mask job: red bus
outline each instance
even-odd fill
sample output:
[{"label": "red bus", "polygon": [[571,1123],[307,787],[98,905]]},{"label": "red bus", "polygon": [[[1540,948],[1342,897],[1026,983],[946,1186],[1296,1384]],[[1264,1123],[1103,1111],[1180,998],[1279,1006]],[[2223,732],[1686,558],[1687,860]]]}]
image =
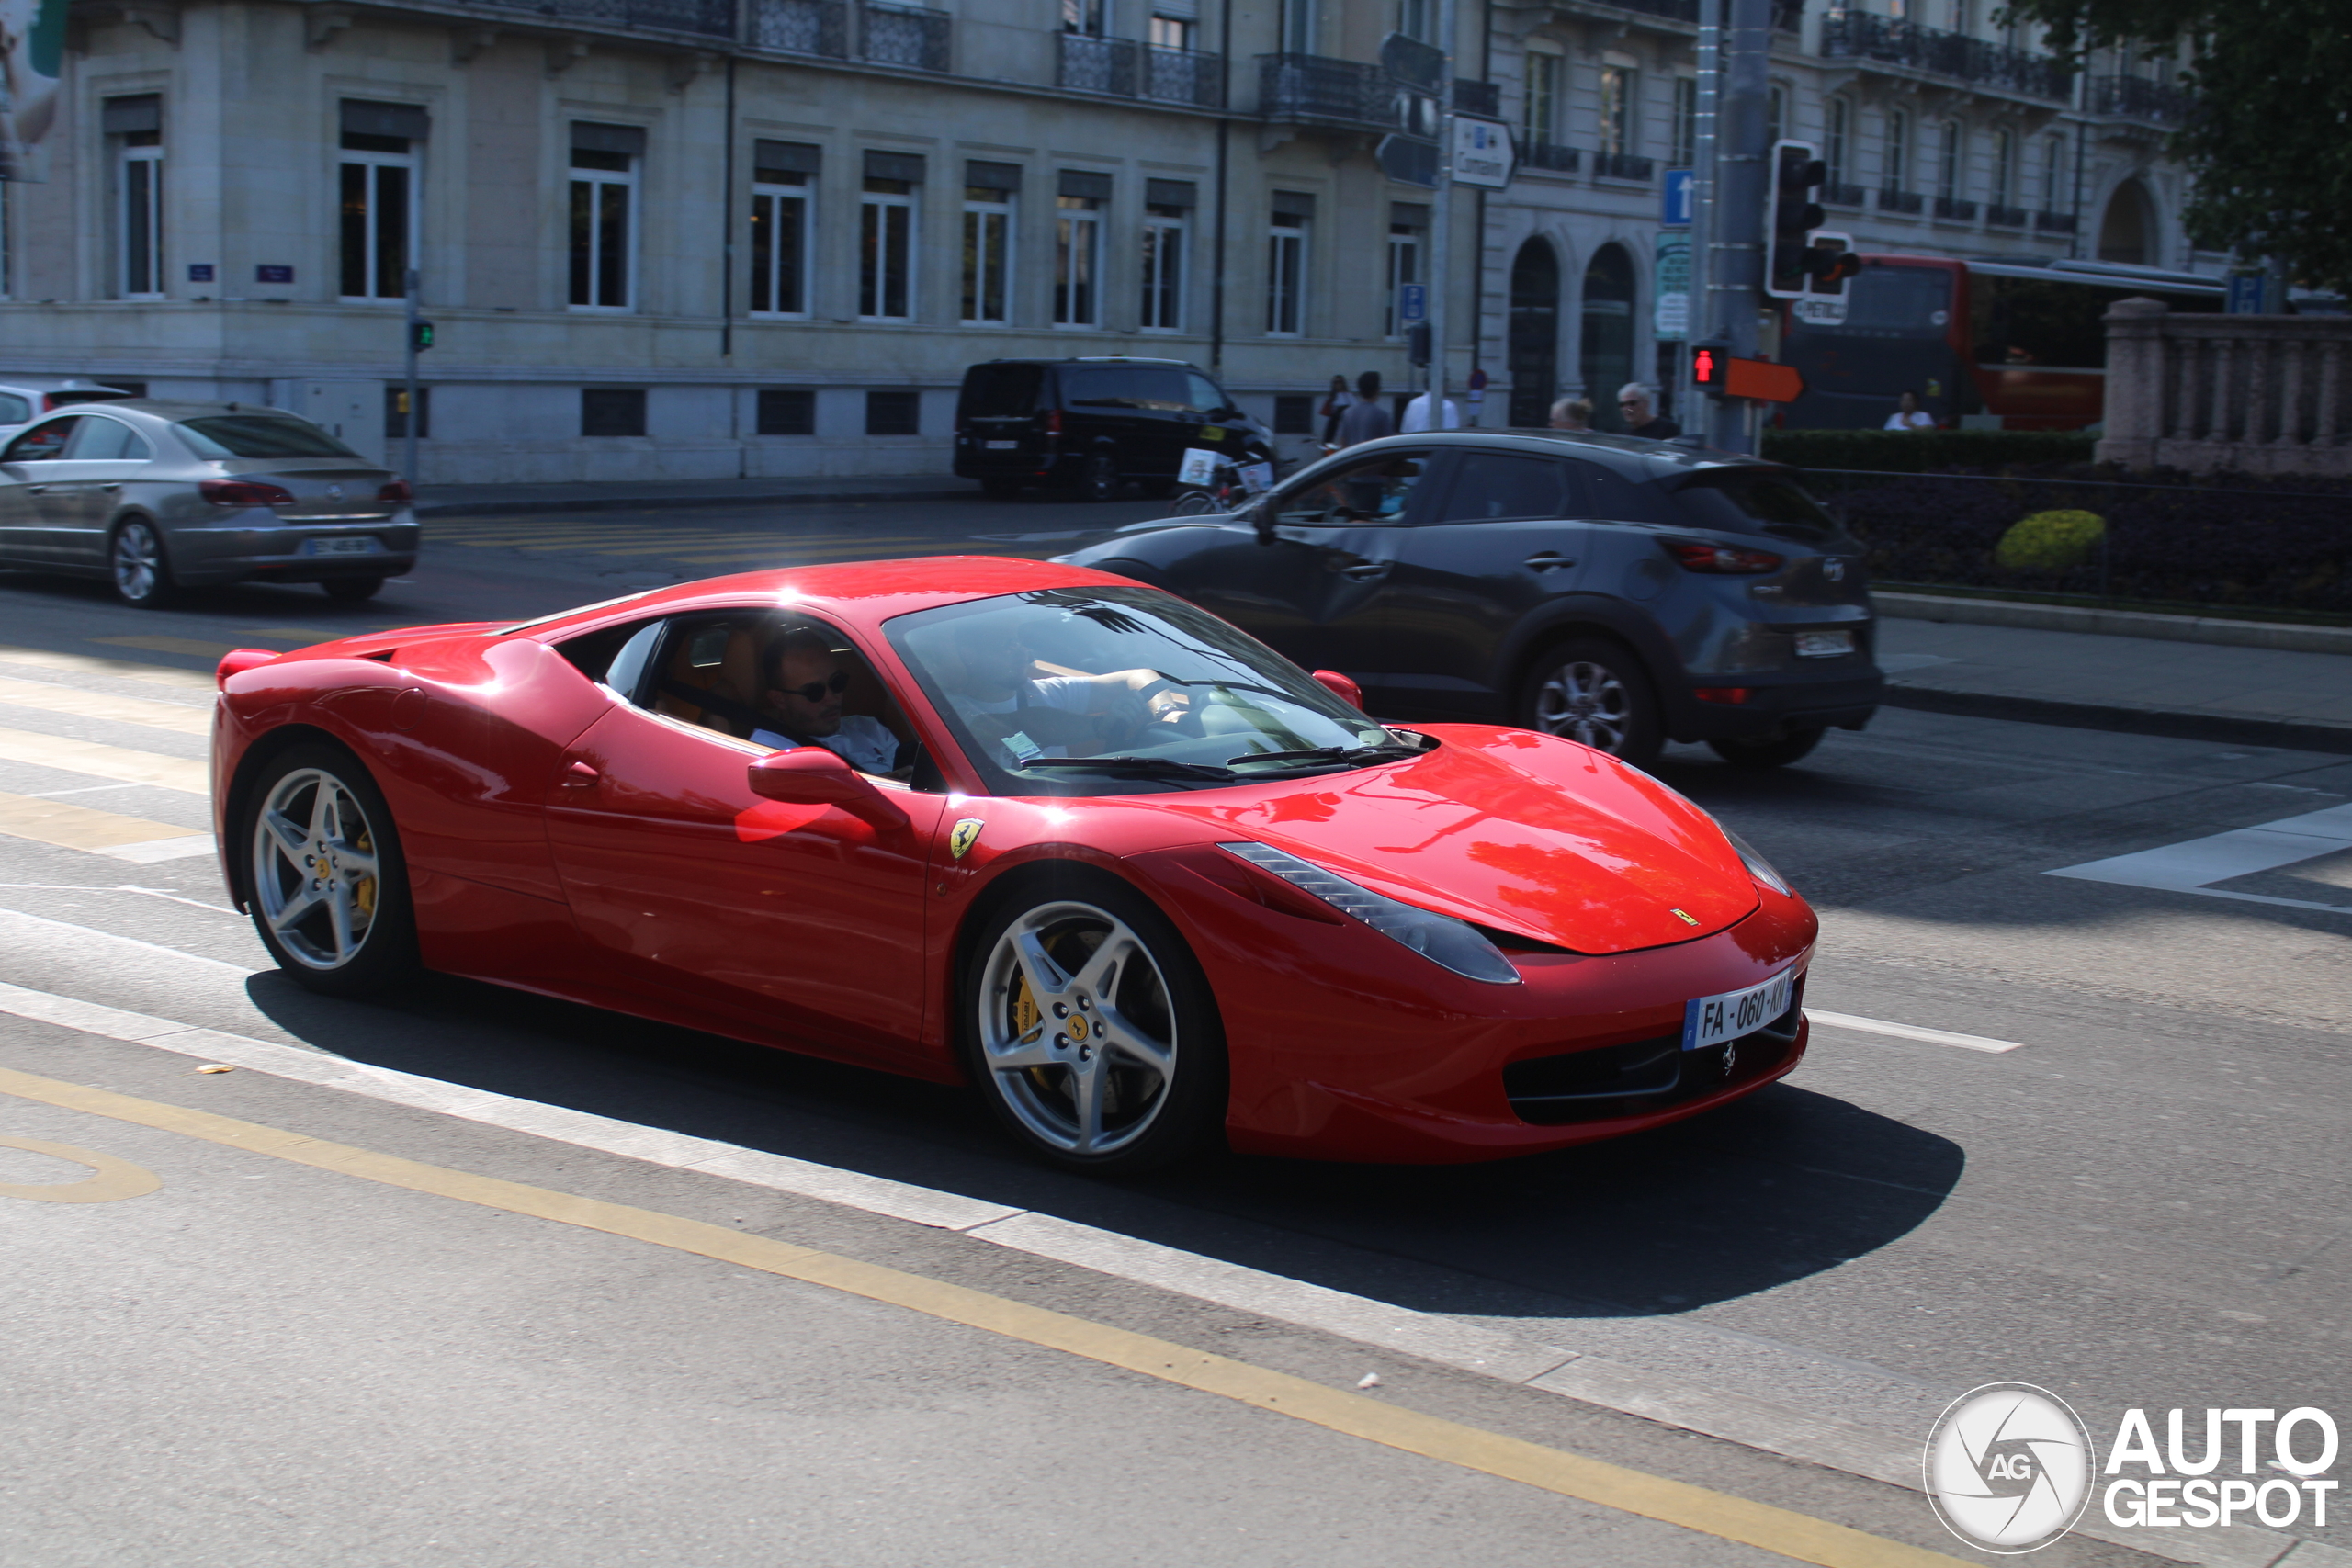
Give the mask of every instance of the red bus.
[{"label": "red bus", "polygon": [[1899,393],[1911,389],[1939,425],[2031,430],[2077,429],[2099,421],[2103,406],[2106,342],[2102,315],[2114,300],[2153,297],[2176,310],[2219,311],[2227,291],[2222,280],[2120,264],[2016,258],[1975,260],[1892,254],[1864,254],[1860,272],[1846,283],[1844,321],[1830,324],[1786,316],[1779,359],[1801,370],[1808,390],[1782,412],[1778,423],[1792,428],[1880,428],[1895,411]]}]

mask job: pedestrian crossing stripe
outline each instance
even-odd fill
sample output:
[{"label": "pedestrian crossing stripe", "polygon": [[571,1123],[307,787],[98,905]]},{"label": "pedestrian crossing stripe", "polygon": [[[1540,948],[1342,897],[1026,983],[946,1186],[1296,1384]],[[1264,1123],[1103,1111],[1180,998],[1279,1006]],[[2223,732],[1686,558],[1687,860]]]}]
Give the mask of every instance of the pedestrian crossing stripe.
[{"label": "pedestrian crossing stripe", "polygon": [[209,797],[210,787],[209,770],[207,762],[0,727],[0,760],[46,767],[123,784],[144,784]]},{"label": "pedestrian crossing stripe", "polygon": [[[141,726],[207,738],[211,730],[211,706],[198,706],[95,692],[74,686],[0,677],[0,708],[12,707]],[[0,661],[9,661],[9,654],[0,650]]]},{"label": "pedestrian crossing stripe", "polygon": [[62,801],[0,793],[0,834],[144,863],[211,853],[215,846],[211,835],[183,828],[87,807]]},{"label": "pedestrian crossing stripe", "polygon": [[133,681],[207,694],[207,706],[216,683],[211,674],[149,663],[47,649],[0,646],[0,664],[59,671],[71,673]]}]

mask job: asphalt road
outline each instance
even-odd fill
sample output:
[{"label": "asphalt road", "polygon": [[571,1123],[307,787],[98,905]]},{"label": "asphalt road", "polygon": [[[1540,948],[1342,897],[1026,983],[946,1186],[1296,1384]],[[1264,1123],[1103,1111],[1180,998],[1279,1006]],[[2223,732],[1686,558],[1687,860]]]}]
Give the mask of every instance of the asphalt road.
[{"label": "asphalt road", "polygon": [[[960,1196],[1595,1357],[1643,1379],[1917,1441],[1952,1396],[1996,1379],[2038,1382],[2073,1402],[2102,1444],[2127,1407],[2352,1408],[2346,1346],[2352,913],[2352,853],[2319,854],[2193,892],[2046,874],[2352,802],[2352,760],[1892,711],[1792,770],[1749,777],[1674,747],[1660,773],[1758,845],[1822,911],[1814,1010],[2007,1043],[2001,1052],[1819,1023],[1799,1073],[1735,1110],[1652,1136],[1502,1166],[1397,1172],[1224,1157],[1124,1188],[1066,1179],[1017,1158],[965,1097],[449,980],[367,1006],[318,1000],[277,977],[203,856],[139,863],[0,835],[0,982]],[[0,1509],[9,1563],[1014,1562],[1051,1556],[1153,1562],[1724,1562],[1774,1560],[1754,1546],[1482,1473],[1440,1440],[1408,1450],[964,1322],[439,1190],[417,1190],[0,1087],[0,1134],[112,1154],[160,1177],[158,1191],[91,1205],[0,1200],[16,1306],[0,1395],[14,1437]],[[874,1213],[252,1070],[198,1077],[188,1055],[0,1013],[0,1066],[427,1164],[792,1242],[1225,1356],[1372,1399],[1962,1556],[1915,1492],[1409,1357],[1237,1305]],[[970,503],[438,523],[417,576],[356,607],[298,589],[232,590],[141,615],[82,584],[0,577],[0,795],[65,801],[198,834],[209,651],[438,619],[527,615],[662,581],[800,558],[1068,548],[1065,535],[1153,509]],[[42,1153],[0,1146],[0,1184],[57,1183],[88,1174]],[[2206,1561],[2271,1562],[2286,1540],[2202,1534]],[[2038,1562],[2120,1562],[2120,1549],[2076,1538]]]}]

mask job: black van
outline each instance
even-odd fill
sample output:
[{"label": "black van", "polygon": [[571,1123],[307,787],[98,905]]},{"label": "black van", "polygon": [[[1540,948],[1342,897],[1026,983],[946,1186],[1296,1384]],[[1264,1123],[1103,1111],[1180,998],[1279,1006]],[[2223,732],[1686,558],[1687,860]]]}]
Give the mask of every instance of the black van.
[{"label": "black van", "polygon": [[1182,360],[1112,356],[1058,360],[1000,359],[968,367],[956,412],[954,473],[978,480],[989,496],[1011,497],[1030,484],[1066,487],[1080,500],[1109,501],[1129,481],[1138,481],[1149,494],[1165,495],[1174,487],[1185,450],[1193,447],[1223,452],[1240,463],[1272,460],[1272,433],[1245,414],[1211,378]]}]

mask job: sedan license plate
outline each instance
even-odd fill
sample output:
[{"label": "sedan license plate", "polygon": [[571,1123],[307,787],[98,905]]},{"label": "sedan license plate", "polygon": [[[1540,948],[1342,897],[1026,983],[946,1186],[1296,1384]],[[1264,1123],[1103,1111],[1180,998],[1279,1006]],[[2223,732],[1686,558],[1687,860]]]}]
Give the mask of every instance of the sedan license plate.
[{"label": "sedan license plate", "polygon": [[987,450],[1016,450],[1019,444],[1016,440],[990,440],[984,443]]},{"label": "sedan license plate", "polygon": [[372,536],[311,538],[305,541],[302,553],[309,556],[348,556],[379,553],[382,547],[379,541]]},{"label": "sedan license plate", "polygon": [[1681,1048],[1686,1052],[1705,1049],[1742,1036],[1781,1017],[1788,1010],[1792,987],[1801,972],[1794,964],[1773,977],[1753,987],[1690,1000],[1687,1005]]},{"label": "sedan license plate", "polygon": [[1795,654],[1801,658],[1825,658],[1847,655],[1855,651],[1854,635],[1849,631],[1818,631],[1795,633]]}]

